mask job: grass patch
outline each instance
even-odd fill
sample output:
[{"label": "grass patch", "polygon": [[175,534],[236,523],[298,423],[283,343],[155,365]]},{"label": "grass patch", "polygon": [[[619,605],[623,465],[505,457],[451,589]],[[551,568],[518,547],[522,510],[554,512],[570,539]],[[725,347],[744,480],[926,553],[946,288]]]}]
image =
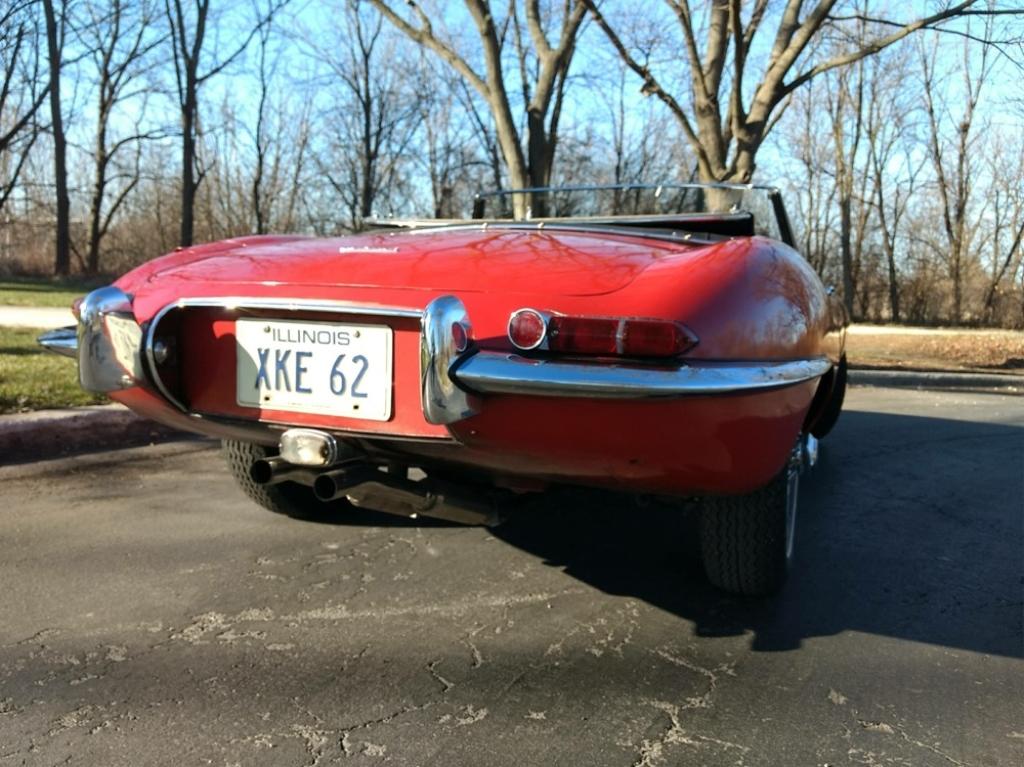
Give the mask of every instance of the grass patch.
[{"label": "grass patch", "polygon": [[870,368],[973,372],[985,372],[1024,373],[1024,333],[1018,331],[958,329],[927,329],[861,326],[852,329],[847,338],[847,355],[852,366]]},{"label": "grass patch", "polygon": [[74,300],[104,283],[104,280],[95,281],[57,281],[34,278],[9,277],[0,280],[0,305],[68,308]]},{"label": "grass patch", "polygon": [[35,329],[0,327],[0,413],[11,413],[35,410],[107,403],[107,397],[85,392],[79,387],[75,360],[42,350],[36,343],[36,338],[43,330]]}]

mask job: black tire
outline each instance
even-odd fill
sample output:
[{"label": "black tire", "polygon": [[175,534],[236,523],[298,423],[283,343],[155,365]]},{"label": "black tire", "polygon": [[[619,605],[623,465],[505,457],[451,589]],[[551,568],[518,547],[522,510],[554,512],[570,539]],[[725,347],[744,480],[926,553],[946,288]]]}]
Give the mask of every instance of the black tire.
[{"label": "black tire", "polygon": [[276,450],[256,444],[232,440],[222,440],[222,452],[231,474],[244,493],[253,501],[269,511],[297,519],[310,520],[325,519],[350,507],[346,501],[321,502],[314,494],[312,488],[292,482],[283,482],[272,485],[261,485],[252,480],[249,470],[253,462],[276,454]]},{"label": "black tire", "polygon": [[713,497],[705,499],[700,514],[700,536],[701,558],[707,577],[713,585],[729,593],[746,596],[766,596],[776,593],[783,585],[791,563],[795,530],[799,472],[796,466],[789,465],[770,484],[752,493],[740,496]]},{"label": "black tire", "polygon": [[835,378],[830,396],[821,414],[810,429],[812,435],[818,439],[822,439],[831,432],[840,416],[844,401],[847,382],[847,365],[846,356],[843,355],[835,370]]}]

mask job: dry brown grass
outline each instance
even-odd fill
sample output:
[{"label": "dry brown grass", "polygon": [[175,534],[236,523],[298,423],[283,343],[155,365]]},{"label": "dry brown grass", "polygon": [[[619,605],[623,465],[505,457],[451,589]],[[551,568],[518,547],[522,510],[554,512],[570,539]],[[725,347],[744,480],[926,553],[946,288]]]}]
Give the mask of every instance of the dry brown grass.
[{"label": "dry brown grass", "polygon": [[921,370],[1024,373],[1024,332],[999,330],[905,328],[886,326],[857,325],[852,327],[847,337],[847,355],[852,367]]}]

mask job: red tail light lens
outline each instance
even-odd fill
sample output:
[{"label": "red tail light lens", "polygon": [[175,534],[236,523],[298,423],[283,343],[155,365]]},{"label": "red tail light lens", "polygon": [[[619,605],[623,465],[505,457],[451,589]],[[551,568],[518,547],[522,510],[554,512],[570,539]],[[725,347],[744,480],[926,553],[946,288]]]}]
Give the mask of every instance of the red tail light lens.
[{"label": "red tail light lens", "polygon": [[620,353],[618,343],[619,329],[624,320],[612,318],[596,318],[560,316],[552,318],[549,324],[548,348],[557,351],[588,355],[616,355]]},{"label": "red tail light lens", "polygon": [[650,357],[664,357],[678,355],[693,347],[697,341],[693,333],[680,323],[654,320],[625,320],[621,353],[627,356]]},{"label": "red tail light lens", "polygon": [[522,350],[531,350],[541,347],[546,338],[548,318],[538,311],[531,309],[522,309],[513,313],[510,318],[508,328],[508,334],[513,345]]},{"label": "red tail light lens", "polygon": [[675,321],[637,318],[592,317],[550,315],[531,309],[525,309],[514,312],[509,323],[509,338],[516,347],[523,350],[541,349],[568,354],[603,356],[666,358],[680,355],[696,345],[698,339],[684,324]]}]

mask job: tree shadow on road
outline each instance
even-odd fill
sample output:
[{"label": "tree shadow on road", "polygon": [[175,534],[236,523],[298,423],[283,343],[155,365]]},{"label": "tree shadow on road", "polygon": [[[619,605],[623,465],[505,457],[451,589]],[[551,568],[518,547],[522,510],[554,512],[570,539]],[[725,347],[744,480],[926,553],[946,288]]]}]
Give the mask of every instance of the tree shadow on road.
[{"label": "tree shadow on road", "polygon": [[833,436],[824,442],[819,466],[803,477],[795,570],[781,595],[764,601],[731,597],[714,590],[702,576],[697,556],[694,508],[654,505],[640,509],[630,497],[590,491],[553,491],[494,532],[501,540],[544,558],[547,564],[605,592],[638,598],[692,622],[701,636],[738,635],[752,631],[754,650],[777,651],[798,648],[804,639],[847,632],[862,632],[999,655],[1021,656],[1022,453],[1024,429],[992,424],[855,411],[845,413]]}]

